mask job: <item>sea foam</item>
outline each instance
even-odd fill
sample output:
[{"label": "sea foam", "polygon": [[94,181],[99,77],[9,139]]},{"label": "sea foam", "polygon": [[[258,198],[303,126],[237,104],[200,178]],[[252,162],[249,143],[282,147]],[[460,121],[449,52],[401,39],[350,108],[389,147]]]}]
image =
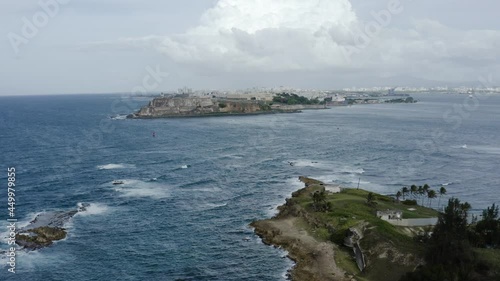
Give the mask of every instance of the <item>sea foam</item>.
[{"label": "sea foam", "polygon": [[135,168],[135,165],[129,164],[108,164],[104,165],[101,165],[97,166],[97,169],[102,170],[122,169],[133,168]]},{"label": "sea foam", "polygon": [[[97,203],[91,203],[87,206],[85,206],[85,207],[85,211],[81,211],[77,214],[81,216],[100,215],[106,213],[111,209],[107,206],[103,204]],[[84,207],[84,204],[82,203],[78,203],[78,207],[79,209],[83,207]]]},{"label": "sea foam", "polygon": [[120,193],[125,197],[135,197],[139,198],[143,197],[147,197],[155,199],[161,199],[170,197],[170,187],[162,185],[156,182],[147,182],[139,180],[127,179],[129,180],[123,180],[124,184],[120,185],[115,185],[114,190]]}]

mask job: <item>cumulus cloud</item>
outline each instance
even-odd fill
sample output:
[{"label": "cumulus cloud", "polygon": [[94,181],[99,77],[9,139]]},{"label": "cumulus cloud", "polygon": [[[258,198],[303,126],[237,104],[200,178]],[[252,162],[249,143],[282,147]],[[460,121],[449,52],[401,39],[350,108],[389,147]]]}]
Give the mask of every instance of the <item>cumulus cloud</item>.
[{"label": "cumulus cloud", "polygon": [[[219,0],[214,7],[208,10],[202,15],[199,25],[177,35],[121,39],[118,44],[136,47],[151,47],[166,55],[177,63],[193,66],[197,69],[205,69],[222,72],[270,72],[338,70],[344,69],[382,72],[387,76],[404,74],[422,78],[438,78],[456,80],[462,79],[480,68],[490,70],[499,68],[500,48],[500,32],[496,30],[461,30],[448,27],[436,21],[423,19],[413,21],[410,28],[396,28],[390,21],[386,24],[377,23],[375,18],[363,21],[358,18],[349,0]],[[369,35],[368,27],[375,22],[381,28],[376,32]]]},{"label": "cumulus cloud", "polygon": [[[178,62],[190,64],[202,64],[219,68],[229,71],[234,70],[258,70],[277,71],[315,69],[335,65],[341,65],[347,63],[338,42],[349,40],[350,29],[357,23],[357,18],[348,0],[277,0],[273,1],[263,0],[220,0],[215,6],[207,11],[201,18],[200,25],[187,31],[183,34],[168,37],[158,46],[159,50]],[[332,34],[338,37],[339,41],[332,40]]]}]

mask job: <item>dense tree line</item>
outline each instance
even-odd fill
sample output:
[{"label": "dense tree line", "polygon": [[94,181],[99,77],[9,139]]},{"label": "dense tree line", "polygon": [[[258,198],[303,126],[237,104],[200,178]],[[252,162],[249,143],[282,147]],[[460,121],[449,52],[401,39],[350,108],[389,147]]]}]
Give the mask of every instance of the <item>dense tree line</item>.
[{"label": "dense tree line", "polygon": [[405,198],[410,197],[417,199],[421,200],[421,205],[423,206],[425,205],[425,201],[427,198],[428,206],[432,208],[432,201],[439,196],[438,207],[439,209],[441,199],[443,195],[447,193],[446,187],[442,187],[437,191],[433,190],[428,184],[424,184],[423,186],[419,186],[413,185],[410,187],[405,186],[397,192],[396,197],[399,202],[401,196],[405,202],[414,202],[411,200]]},{"label": "dense tree line", "polygon": [[437,223],[430,238],[427,242],[426,264],[414,272],[408,273],[400,281],[459,281],[500,280],[500,276],[498,272],[492,272],[490,264],[478,258],[473,250],[473,246],[492,247],[499,248],[500,221],[498,214],[498,206],[488,207],[483,213],[483,217],[481,221],[468,224],[468,212],[471,207],[469,203],[461,203],[457,198],[451,198],[444,210],[440,215]]},{"label": "dense tree line", "polygon": [[317,98],[313,99],[309,99],[303,96],[300,96],[296,94],[292,93],[281,93],[277,95],[273,98],[273,102],[276,102],[291,105],[301,104],[305,105],[309,105],[320,104],[320,102]]}]

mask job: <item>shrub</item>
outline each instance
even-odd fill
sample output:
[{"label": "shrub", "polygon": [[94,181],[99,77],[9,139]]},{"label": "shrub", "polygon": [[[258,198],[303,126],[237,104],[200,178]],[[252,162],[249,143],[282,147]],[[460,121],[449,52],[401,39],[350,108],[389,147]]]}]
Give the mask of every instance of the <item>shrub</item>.
[{"label": "shrub", "polygon": [[417,201],[415,200],[411,200],[407,199],[407,200],[402,201],[402,204],[411,206],[415,206],[417,205]]}]

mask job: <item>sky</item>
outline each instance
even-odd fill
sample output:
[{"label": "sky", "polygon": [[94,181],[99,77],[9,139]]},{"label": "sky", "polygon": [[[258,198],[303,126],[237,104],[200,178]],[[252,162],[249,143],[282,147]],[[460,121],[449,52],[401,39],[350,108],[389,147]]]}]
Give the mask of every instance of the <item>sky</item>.
[{"label": "sky", "polygon": [[171,91],[185,86],[195,89],[239,89],[282,86],[317,89],[338,89],[348,87],[394,86],[436,86],[441,85],[498,86],[500,79],[500,17],[496,14],[500,9],[499,0],[468,1],[464,0],[369,0],[201,0],[183,1],[161,0],[26,0],[20,1],[0,0],[0,95],[21,95],[91,93],[134,93]]}]

